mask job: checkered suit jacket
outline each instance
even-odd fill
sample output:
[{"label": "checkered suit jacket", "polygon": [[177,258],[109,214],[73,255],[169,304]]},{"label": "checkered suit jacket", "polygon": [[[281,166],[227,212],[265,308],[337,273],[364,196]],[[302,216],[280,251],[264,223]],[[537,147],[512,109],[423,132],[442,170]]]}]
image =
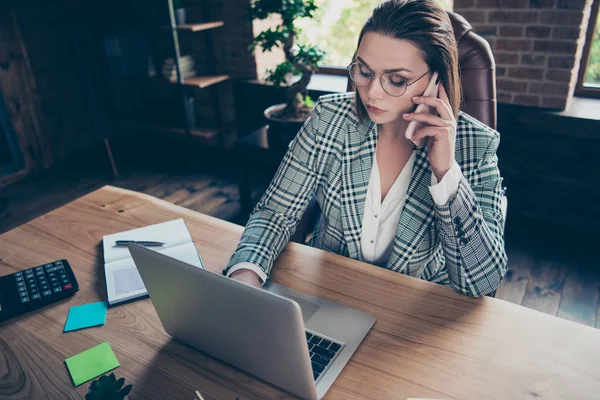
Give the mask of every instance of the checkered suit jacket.
[{"label": "checkered suit jacket", "polygon": [[[376,144],[376,125],[372,122],[360,123],[354,111],[354,92],[321,96],[313,112],[292,142],[272,182],[252,213],[238,246],[223,273],[239,262],[253,262],[269,274],[274,260],[286,245],[311,198],[315,195],[322,211],[321,219],[313,235],[312,246],[358,260],[363,212]],[[435,205],[428,189],[432,172],[428,162],[426,146],[417,151],[405,205],[398,223],[392,254],[385,268],[399,273],[450,286],[458,291],[471,296],[485,295],[497,289],[508,267],[503,236],[504,222],[501,210],[501,182],[496,151],[499,144],[499,133],[461,111],[457,119],[456,159],[463,173],[457,193],[444,207]]]}]

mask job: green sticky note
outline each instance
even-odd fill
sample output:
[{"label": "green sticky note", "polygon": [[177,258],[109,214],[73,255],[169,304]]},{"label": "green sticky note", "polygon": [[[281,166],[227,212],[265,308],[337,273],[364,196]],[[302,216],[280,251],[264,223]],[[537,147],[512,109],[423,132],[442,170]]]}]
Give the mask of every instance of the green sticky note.
[{"label": "green sticky note", "polygon": [[120,365],[108,342],[98,345],[65,360],[66,364],[75,386],[77,386],[120,366]]}]

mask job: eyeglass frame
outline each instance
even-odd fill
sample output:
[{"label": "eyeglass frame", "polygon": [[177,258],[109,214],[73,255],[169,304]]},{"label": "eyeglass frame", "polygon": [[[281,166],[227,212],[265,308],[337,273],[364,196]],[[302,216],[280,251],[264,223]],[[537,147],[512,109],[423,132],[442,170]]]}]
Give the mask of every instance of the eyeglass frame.
[{"label": "eyeglass frame", "polygon": [[[371,85],[377,75],[370,68],[359,61],[355,60],[346,67],[349,73],[349,77],[352,81],[358,87],[367,87]],[[361,65],[368,69],[370,77],[370,80],[368,84],[362,86],[358,85],[352,76],[351,69],[354,64],[361,66]],[[405,94],[409,87],[431,72],[429,69],[425,74],[421,75],[420,77],[409,83],[406,83],[405,89],[403,93],[397,96],[390,94],[385,88],[383,84],[383,76],[393,72],[386,72],[380,75],[380,82],[381,86],[385,93],[393,97],[400,97]]]}]

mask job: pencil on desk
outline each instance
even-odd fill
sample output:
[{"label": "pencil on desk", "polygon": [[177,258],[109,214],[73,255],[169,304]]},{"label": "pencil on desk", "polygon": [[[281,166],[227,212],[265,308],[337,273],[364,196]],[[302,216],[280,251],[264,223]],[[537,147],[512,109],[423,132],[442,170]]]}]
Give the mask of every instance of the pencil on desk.
[{"label": "pencil on desk", "polygon": [[205,400],[198,390],[195,390],[195,395],[197,396],[198,400]]}]

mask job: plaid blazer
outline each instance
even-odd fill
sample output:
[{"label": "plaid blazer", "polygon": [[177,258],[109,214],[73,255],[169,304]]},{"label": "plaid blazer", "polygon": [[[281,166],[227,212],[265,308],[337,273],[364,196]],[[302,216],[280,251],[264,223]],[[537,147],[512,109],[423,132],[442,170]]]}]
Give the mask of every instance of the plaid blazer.
[{"label": "plaid blazer", "polygon": [[[375,123],[360,123],[354,111],[354,92],[321,96],[311,115],[292,142],[273,180],[253,211],[237,248],[223,272],[239,262],[247,261],[258,265],[269,275],[273,262],[288,242],[312,197],[316,195],[322,214],[310,245],[358,260],[364,206],[377,140]],[[455,158],[463,173],[456,195],[444,206],[436,206],[428,189],[432,172],[428,161],[426,145],[417,152],[405,204],[398,222],[392,254],[385,268],[426,280],[450,286],[462,293],[472,296],[486,295],[498,287],[507,270],[507,259],[504,247],[504,223],[501,207],[501,177],[498,169],[496,151],[499,144],[499,133],[465,113],[459,112],[457,123],[456,153]]]}]

